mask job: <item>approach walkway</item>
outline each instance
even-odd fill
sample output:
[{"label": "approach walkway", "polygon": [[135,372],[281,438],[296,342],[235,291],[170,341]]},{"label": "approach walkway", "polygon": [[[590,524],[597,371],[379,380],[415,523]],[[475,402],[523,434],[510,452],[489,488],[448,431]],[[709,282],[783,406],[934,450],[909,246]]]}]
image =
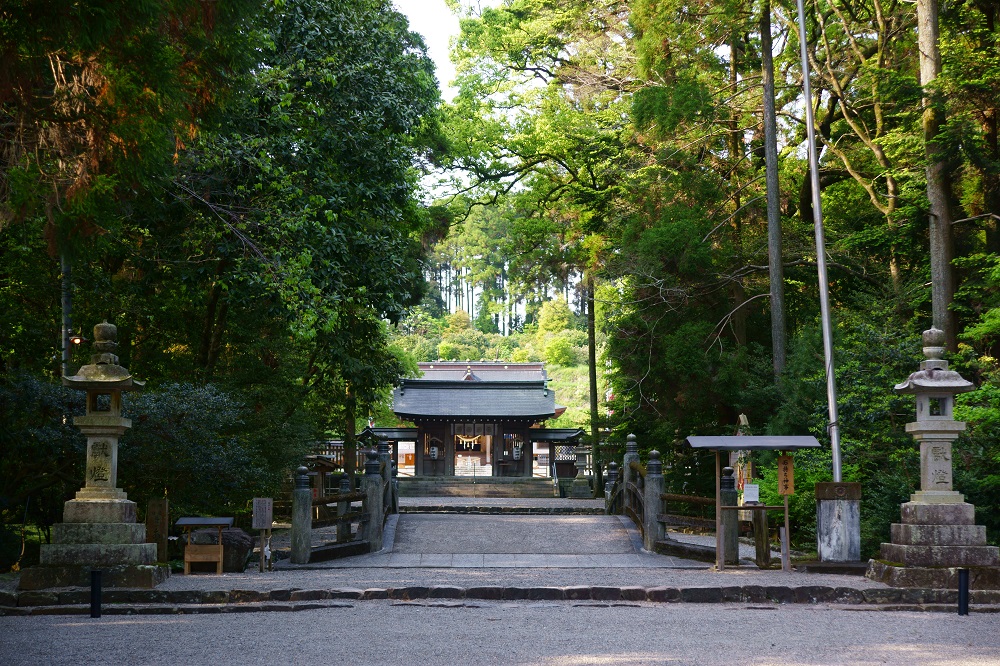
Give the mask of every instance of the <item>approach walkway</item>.
[{"label": "approach walkway", "polygon": [[[643,552],[638,531],[619,516],[582,515],[479,515],[457,514],[402,514],[390,518],[385,535],[386,546],[383,551],[314,565],[318,568],[391,567],[474,568],[676,568],[683,567],[706,568],[705,563]],[[300,567],[284,565],[291,569]]]},{"label": "approach walkway", "polygon": [[[635,528],[618,517],[589,514],[516,515],[496,514],[402,514],[390,519],[384,552],[300,566],[281,560],[272,572],[260,573],[252,568],[240,573],[175,575],[153,590],[106,590],[105,599],[113,613],[200,613],[304,610],[386,599],[400,602],[475,607],[484,603],[531,600],[562,601],[572,604],[692,603],[817,604],[859,605],[894,609],[953,610],[955,590],[895,589],[859,576],[761,570],[752,565],[713,570],[709,564],[643,552]],[[0,581],[0,614],[85,613],[89,590],[81,589],[16,593],[12,581]],[[587,506],[587,500],[493,498],[477,501],[483,509],[546,508],[556,511]],[[972,603],[983,608],[1000,603],[1000,591],[973,591]],[[441,506],[446,501],[468,508],[461,498],[413,498],[423,505]],[[314,530],[314,538],[321,544],[325,528]]]},{"label": "approach walkway", "polygon": [[[389,517],[384,538],[384,548],[381,552],[296,566],[284,559],[277,564],[281,569],[403,568],[407,567],[517,569],[523,568],[568,569],[602,568],[710,569],[709,563],[643,551],[641,535],[628,517],[603,515],[604,501],[560,498],[509,498],[417,497],[400,499],[401,515]],[[714,546],[714,537],[670,532],[672,538]],[[313,529],[314,547],[334,538],[335,527]],[[749,560],[754,557],[754,547],[741,543],[741,558]],[[278,540],[271,547],[281,547],[283,542]]]},{"label": "approach walkway", "polygon": [[[670,587],[723,590],[755,586],[786,590],[820,585],[855,591],[881,589],[886,586],[858,576],[760,570],[751,563],[716,573],[710,563],[645,552],[638,531],[628,518],[603,515],[604,500],[536,498],[401,497],[401,514],[388,518],[383,551],[328,561],[296,565],[286,559],[277,561],[273,572],[260,574],[253,571],[219,576],[173,576],[158,589],[273,589],[295,587],[306,589],[454,589],[471,590],[487,585],[490,589],[521,590],[562,587],[568,589],[593,588],[615,595],[615,591]],[[313,529],[313,543],[318,546],[331,539],[333,527]],[[675,537],[707,544],[714,543],[712,536],[671,534]],[[271,548],[281,548],[287,533],[275,535]],[[753,558],[753,546],[742,545],[740,557]]]}]

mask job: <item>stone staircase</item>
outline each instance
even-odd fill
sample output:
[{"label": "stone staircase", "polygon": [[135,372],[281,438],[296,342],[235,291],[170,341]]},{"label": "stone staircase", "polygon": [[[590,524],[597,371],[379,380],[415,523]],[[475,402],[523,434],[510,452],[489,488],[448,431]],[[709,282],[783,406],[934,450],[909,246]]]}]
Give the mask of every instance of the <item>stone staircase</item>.
[{"label": "stone staircase", "polygon": [[508,498],[547,498],[558,497],[558,490],[551,478],[503,477],[428,477],[398,477],[400,497],[470,497],[487,498],[491,497]]}]

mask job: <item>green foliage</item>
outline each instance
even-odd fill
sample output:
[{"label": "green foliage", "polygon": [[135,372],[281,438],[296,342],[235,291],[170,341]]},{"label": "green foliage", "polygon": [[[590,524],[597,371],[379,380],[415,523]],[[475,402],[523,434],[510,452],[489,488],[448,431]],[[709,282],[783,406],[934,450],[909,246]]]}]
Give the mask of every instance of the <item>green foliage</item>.
[{"label": "green foliage", "polygon": [[[106,317],[118,324],[121,362],[150,387],[129,404],[137,423],[122,445],[122,480],[139,503],[168,489],[176,507],[192,511],[241,511],[253,493],[272,492],[309,443],[333,430],[353,433],[356,420],[385,407],[389,390],[401,375],[415,371],[409,355],[390,347],[389,325],[422,299],[421,238],[432,233],[439,217],[419,210],[415,164],[440,147],[435,109],[440,99],[424,44],[386,0],[307,1],[294,3],[138,3],[114,12],[91,12],[81,5],[40,12],[39,3],[21,3],[2,18],[3,77],[20,87],[0,92],[5,144],[0,181],[0,295],[7,307],[0,319],[0,367],[19,403],[46,393],[11,373],[56,374],[60,268],[52,255],[71,246],[73,320],[87,325]],[[58,455],[65,442],[57,426],[63,413],[31,406],[24,414],[50,430],[48,447],[11,448],[10,466],[32,472],[33,461],[56,472],[81,458]],[[14,513],[30,494],[14,472],[8,501]],[[49,483],[56,508],[66,498]],[[65,106],[68,93],[80,94],[73,109]],[[29,516],[45,526],[58,517]],[[70,363],[87,362],[84,349]],[[36,134],[12,133],[18,125]]]},{"label": "green foliage", "polygon": [[302,421],[276,422],[275,405],[263,405],[257,414],[233,394],[214,386],[176,383],[125,396],[125,414],[133,419],[133,426],[122,439],[119,451],[119,478],[130,498],[144,508],[150,498],[167,496],[171,503],[171,510],[179,515],[190,514],[223,515],[244,512],[254,496],[276,496],[288,470],[301,460],[308,443],[308,429]]},{"label": "green foliage", "polygon": [[[896,394],[890,389],[919,366],[916,337],[901,338],[896,332],[905,325],[889,313],[869,312],[850,316],[837,325],[837,380],[844,481],[862,482],[862,556],[876,556],[880,543],[889,541],[889,525],[899,520],[899,506],[919,485],[918,454],[912,439],[905,433],[904,424],[914,418],[912,398]],[[782,389],[784,402],[769,426],[774,434],[812,434],[825,443],[829,442],[825,427],[827,408],[819,329],[815,326],[804,330],[794,343]],[[816,481],[830,480],[830,453],[825,451],[810,458],[810,469]],[[810,521],[806,511],[801,516],[801,530],[815,530],[815,507]],[[800,492],[798,469],[796,475],[796,494]]]},{"label": "green foliage", "polygon": [[572,347],[566,338],[558,336],[554,336],[545,344],[545,358],[546,362],[555,365],[566,366],[575,364],[575,358]]},{"label": "green foliage", "polygon": [[[0,522],[11,527],[2,531],[0,549],[0,571],[6,571],[15,561],[20,550],[20,528],[23,522],[47,527],[61,520],[63,505],[83,484],[86,439],[72,424],[68,416],[83,413],[83,394],[25,375],[7,375],[0,377],[0,446],[4,454],[0,456]],[[14,538],[17,542],[16,550],[11,544]]]},{"label": "green foliage", "polygon": [[546,302],[542,306],[539,312],[538,323],[538,336],[543,337],[547,334],[551,334],[560,332],[570,328],[572,324],[572,314],[565,299],[561,298],[557,298]]},{"label": "green foliage", "polygon": [[976,522],[987,527],[990,543],[996,543],[1000,538],[1000,518],[996,510],[996,498],[1000,492],[1000,476],[997,472],[1000,461],[1000,369],[995,358],[988,356],[976,356],[973,349],[966,347],[960,350],[963,356],[962,363],[967,374],[976,374],[983,382],[975,392],[961,394],[956,398],[955,418],[968,423],[967,434],[955,442],[952,455],[954,488],[966,496],[966,500],[976,506]]}]

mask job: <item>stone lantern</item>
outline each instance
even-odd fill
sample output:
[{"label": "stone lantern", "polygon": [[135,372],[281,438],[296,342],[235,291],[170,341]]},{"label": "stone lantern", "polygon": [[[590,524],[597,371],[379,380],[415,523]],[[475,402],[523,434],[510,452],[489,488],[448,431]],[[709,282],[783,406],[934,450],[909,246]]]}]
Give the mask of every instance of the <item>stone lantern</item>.
[{"label": "stone lantern", "polygon": [[168,576],[167,566],[156,566],[157,545],[146,543],[145,525],[136,523],[136,506],[117,485],[118,442],[120,437],[131,425],[131,420],[121,416],[121,392],[140,389],[144,383],[133,379],[127,370],[118,364],[116,336],[117,328],[106,321],[94,327],[94,351],[90,364],[82,366],[76,375],[63,378],[63,385],[87,391],[86,414],[74,418],[74,423],[87,438],[86,469],[84,487],[64,505],[63,522],[52,526],[52,543],[41,545],[40,566],[26,569],[19,580],[21,589],[89,585],[90,571],[99,568],[105,572],[104,584],[110,587],[153,587]]},{"label": "stone lantern", "polygon": [[897,392],[914,394],[916,398],[916,421],[907,424],[906,429],[920,445],[920,489],[911,496],[910,501],[901,505],[901,523],[891,525],[891,543],[883,543],[880,550],[881,560],[870,560],[867,576],[897,587],[957,588],[956,567],[975,567],[973,587],[995,587],[1000,581],[1000,549],[986,545],[985,527],[974,524],[974,506],[964,501],[964,496],[952,488],[952,443],[965,429],[966,423],[954,420],[955,394],[974,390],[974,385],[956,372],[948,369],[948,362],[943,359],[945,337],[942,331],[933,328],[923,333],[923,350],[927,360],[921,362],[920,369],[894,388]]},{"label": "stone lantern", "polygon": [[974,385],[956,372],[948,369],[948,362],[941,358],[944,352],[944,332],[933,328],[923,333],[923,350],[927,360],[921,362],[920,370],[910,375],[907,380],[895,386],[897,393],[914,394],[916,399],[916,421],[907,424],[906,429],[920,445],[921,478],[921,489],[911,497],[911,502],[934,504],[963,502],[963,496],[952,489],[952,443],[965,429],[966,423],[954,420],[955,394],[974,390]]}]

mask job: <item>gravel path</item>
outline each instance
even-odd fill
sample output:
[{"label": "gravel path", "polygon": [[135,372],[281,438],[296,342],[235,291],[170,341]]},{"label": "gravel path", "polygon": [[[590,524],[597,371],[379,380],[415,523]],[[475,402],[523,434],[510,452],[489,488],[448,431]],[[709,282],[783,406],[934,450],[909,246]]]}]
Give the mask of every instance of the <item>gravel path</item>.
[{"label": "gravel path", "polygon": [[0,617],[0,660],[5,666],[134,664],[141,665],[212,664],[216,666],[250,666],[258,664],[419,664],[423,666],[481,665],[542,666],[625,665],[774,666],[994,666],[1000,662],[1000,641],[995,615],[959,616],[939,613],[868,612],[826,605],[690,604],[683,605],[510,602],[467,603],[370,601],[294,613],[240,613],[236,614],[79,617]]}]

